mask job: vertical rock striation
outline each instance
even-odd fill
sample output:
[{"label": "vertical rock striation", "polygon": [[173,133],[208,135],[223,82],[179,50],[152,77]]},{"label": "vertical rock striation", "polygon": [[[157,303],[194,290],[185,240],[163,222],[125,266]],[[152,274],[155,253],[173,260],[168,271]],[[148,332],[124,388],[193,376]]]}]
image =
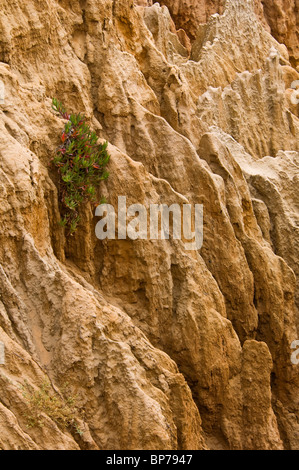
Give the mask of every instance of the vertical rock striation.
[{"label": "vertical rock striation", "polygon": [[[106,0],[17,0],[12,3],[0,0],[0,80],[5,84],[5,101],[0,106],[0,340],[5,344],[6,360],[0,367],[0,449],[298,449],[299,440],[299,368],[291,362],[291,343],[298,338],[298,210],[298,146],[299,124],[297,106],[291,102],[291,83],[297,79],[296,4],[288,1],[288,9],[274,2],[285,21],[274,15],[266,2],[232,0],[213,2]],[[110,177],[99,190],[115,208],[120,195],[127,197],[127,204],[204,204],[204,242],[200,251],[187,251],[181,240],[96,240],[94,209],[86,205],[82,210],[82,223],[74,237],[66,239],[59,222],[57,177],[49,165],[59,141],[62,123],[51,111],[51,97],[58,97],[69,110],[84,112],[100,139],[109,140]],[[74,427],[63,428],[46,413],[43,428],[27,427],[30,409],[22,388],[25,381],[37,391],[49,380],[53,393],[76,395],[79,409],[76,417],[80,432]]]}]

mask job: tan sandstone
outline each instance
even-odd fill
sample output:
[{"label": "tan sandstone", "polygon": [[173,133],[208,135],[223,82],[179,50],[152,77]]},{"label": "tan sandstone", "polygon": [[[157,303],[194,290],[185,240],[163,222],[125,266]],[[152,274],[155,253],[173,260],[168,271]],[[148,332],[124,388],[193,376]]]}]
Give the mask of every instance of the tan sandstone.
[{"label": "tan sandstone", "polygon": [[[290,43],[279,44],[254,14],[255,6],[252,1],[228,0],[215,17],[209,5],[203,13],[174,11],[160,5],[124,0],[78,1],[32,0],[9,2],[0,0],[0,78],[5,84],[5,103],[0,105],[0,339],[6,346],[6,365],[0,365],[0,449],[297,449],[299,444],[299,368],[291,363],[291,343],[298,338],[298,157],[299,111],[290,105],[288,80],[296,76]],[[114,207],[120,194],[127,197],[127,203],[204,204],[204,243],[200,251],[186,251],[181,240],[96,240],[94,208],[87,206],[82,209],[82,224],[74,237],[66,239],[60,226],[56,176],[48,164],[58,144],[62,123],[51,110],[51,97],[61,99],[70,111],[84,112],[100,138],[109,141],[109,179],[98,189]],[[28,406],[20,388],[25,380],[37,390],[46,378],[59,394],[68,382],[69,393],[78,395],[82,436],[71,429],[63,430],[46,415],[43,429],[28,428],[24,414]],[[176,29],[183,28],[189,33],[188,24],[206,23],[192,34],[193,46]]]}]

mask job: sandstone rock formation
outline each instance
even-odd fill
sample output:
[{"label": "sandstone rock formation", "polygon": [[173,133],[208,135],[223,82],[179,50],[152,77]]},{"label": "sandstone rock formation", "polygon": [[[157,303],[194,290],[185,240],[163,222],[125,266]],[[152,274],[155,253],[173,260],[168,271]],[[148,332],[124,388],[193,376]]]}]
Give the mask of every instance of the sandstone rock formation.
[{"label": "sandstone rock formation", "polygon": [[[293,66],[298,66],[299,60],[299,44],[298,33],[299,17],[298,8],[299,10],[298,0],[254,0],[254,13],[260,20],[264,26],[279,42],[283,43],[288,47],[290,55],[290,60]],[[168,6],[178,29],[184,29],[193,41],[197,36],[199,24],[207,23],[211,15],[223,13],[226,0],[160,0],[159,4]],[[156,2],[148,2],[141,0],[140,4],[151,4]],[[244,4],[248,0],[244,0]]]},{"label": "sandstone rock formation", "polygon": [[[130,0],[32,0],[9,2],[0,0],[0,79],[5,84],[5,100],[0,106],[0,207],[1,233],[0,256],[0,340],[5,346],[5,364],[0,366],[0,449],[297,449],[299,444],[299,368],[291,362],[291,343],[299,338],[298,245],[299,198],[298,194],[299,130],[298,107],[290,102],[291,82],[299,78],[295,69],[297,45],[293,29],[295,9],[285,10],[284,29],[278,19],[270,21],[270,10],[253,1],[199,2],[172,1],[156,3]],[[119,194],[127,197],[127,204],[204,204],[204,243],[200,251],[186,251],[181,240],[98,240],[95,235],[96,220],[92,206],[82,208],[82,223],[73,238],[66,238],[60,222],[56,174],[49,164],[59,141],[62,122],[51,110],[51,97],[58,97],[69,110],[84,112],[100,138],[109,141],[110,177],[99,190],[115,208]],[[43,428],[27,426],[28,403],[22,389],[25,381],[37,391],[47,379],[56,394],[77,394],[79,431],[70,427],[63,429],[45,413]],[[192,47],[184,32],[175,32],[182,27],[192,39]],[[270,28],[253,11],[266,18]]]}]

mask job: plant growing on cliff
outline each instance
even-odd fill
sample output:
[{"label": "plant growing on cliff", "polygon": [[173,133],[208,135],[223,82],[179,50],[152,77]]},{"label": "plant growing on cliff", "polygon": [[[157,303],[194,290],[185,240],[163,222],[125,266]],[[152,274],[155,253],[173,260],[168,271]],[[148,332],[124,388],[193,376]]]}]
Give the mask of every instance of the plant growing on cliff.
[{"label": "plant growing on cliff", "polygon": [[57,169],[60,177],[59,188],[59,194],[62,217],[61,225],[69,229],[69,234],[73,234],[76,230],[80,220],[79,211],[80,206],[85,202],[93,202],[97,205],[105,201],[96,202],[97,188],[100,182],[107,179],[110,174],[105,170],[111,156],[107,152],[108,143],[100,144],[97,137],[96,133],[92,131],[87,123],[84,115],[78,114],[68,114],[62,103],[53,97],[52,105],[52,109],[59,114],[61,118],[67,121],[61,136],[61,144],[57,150],[55,157],[52,160],[54,165]]},{"label": "plant growing on cliff", "polygon": [[78,426],[77,419],[79,411],[77,405],[77,396],[69,396],[66,399],[54,392],[49,382],[45,381],[39,389],[35,389],[26,381],[21,387],[28,408],[24,415],[28,427],[43,427],[45,422],[45,414],[63,429],[69,428],[73,428],[78,434],[82,434]]}]

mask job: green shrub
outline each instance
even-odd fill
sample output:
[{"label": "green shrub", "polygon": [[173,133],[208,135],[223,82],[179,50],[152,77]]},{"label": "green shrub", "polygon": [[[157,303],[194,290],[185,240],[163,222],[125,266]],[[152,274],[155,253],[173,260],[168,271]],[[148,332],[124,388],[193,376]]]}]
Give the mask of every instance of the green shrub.
[{"label": "green shrub", "polygon": [[92,131],[86,122],[85,116],[80,114],[68,114],[62,103],[54,98],[52,102],[52,109],[59,114],[61,118],[67,120],[61,136],[62,143],[59,147],[55,156],[52,160],[54,165],[58,170],[60,176],[59,189],[59,196],[62,216],[61,225],[68,228],[68,234],[73,234],[76,230],[80,220],[79,211],[80,206],[85,202],[93,202],[97,205],[104,202],[103,197],[101,201],[97,202],[97,189],[100,181],[108,179],[109,173],[105,170],[110,158],[110,156],[107,151],[108,142],[99,145],[96,133]]},{"label": "green shrub", "polygon": [[66,399],[62,398],[61,396],[54,392],[49,382],[45,381],[39,389],[35,389],[26,381],[21,387],[25,400],[28,406],[28,410],[24,414],[28,427],[44,427],[44,414],[45,414],[63,429],[68,428],[74,428],[78,434],[82,434],[77,423],[79,412],[76,402],[78,397],[74,396],[69,397]]}]

